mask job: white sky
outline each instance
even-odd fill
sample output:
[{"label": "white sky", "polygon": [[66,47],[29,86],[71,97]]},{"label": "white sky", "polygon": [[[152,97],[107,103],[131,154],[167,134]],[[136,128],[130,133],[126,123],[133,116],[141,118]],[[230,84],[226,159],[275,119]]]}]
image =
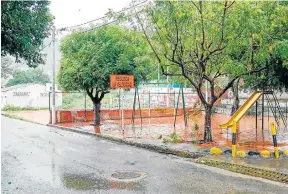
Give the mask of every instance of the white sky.
[{"label": "white sky", "polygon": [[56,28],[66,27],[79,24],[84,22],[98,18],[104,16],[104,14],[108,12],[108,7],[115,11],[119,11],[125,7],[130,6],[128,5],[131,0],[51,0],[50,9],[51,13],[55,16],[55,24]]},{"label": "white sky", "polygon": [[[119,11],[124,8],[129,7],[130,0],[51,0],[50,7],[50,11],[55,17],[54,23],[57,29],[64,27],[67,27],[83,23],[103,16],[107,13],[109,8],[115,11]],[[53,61],[52,46],[50,45],[45,48],[43,52],[47,55],[46,58],[46,62],[43,67],[46,72],[52,77],[52,67]],[[56,50],[55,54],[56,62],[56,73],[58,72],[60,64],[60,59],[61,57],[59,49],[59,40],[66,34],[64,33],[56,36]],[[44,46],[51,42],[51,36],[44,41]],[[88,27],[84,25],[83,27]]]}]

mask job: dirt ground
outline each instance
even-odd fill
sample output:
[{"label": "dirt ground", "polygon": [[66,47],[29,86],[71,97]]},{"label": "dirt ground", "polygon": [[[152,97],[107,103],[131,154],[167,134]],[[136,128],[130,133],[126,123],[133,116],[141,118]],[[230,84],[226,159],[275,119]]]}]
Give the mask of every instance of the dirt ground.
[{"label": "dirt ground", "polygon": [[[124,130],[122,130],[121,120],[108,120],[102,121],[101,129],[101,133],[117,137],[126,138],[141,138],[158,140],[160,137],[165,138],[174,132],[184,140],[185,142],[190,144],[196,140],[203,140],[203,135],[204,121],[204,114],[199,114],[188,117],[188,127],[185,128],[183,116],[177,117],[176,125],[174,129],[174,117],[145,118],[141,119],[136,119],[133,126],[131,119],[125,119]],[[271,133],[269,129],[269,123],[275,120],[271,117],[264,117],[264,127],[262,131],[262,120],[258,116],[258,125],[256,131],[256,120],[255,116],[244,116],[239,125],[239,130],[237,134],[237,148],[244,150],[258,150],[260,151],[266,149],[273,151],[273,142]],[[231,129],[222,129],[218,126],[224,123],[231,117],[228,115],[214,114],[212,120],[212,129],[213,143],[205,144],[198,144],[199,147],[208,148],[212,146],[227,147],[231,147],[232,134]],[[279,149],[282,150],[288,148],[288,130],[281,126],[277,130],[277,137]],[[84,130],[93,131],[93,126],[91,126],[92,122],[87,123],[63,123],[58,125],[69,127],[74,127],[81,128]],[[199,130],[195,130],[195,125],[199,125]]]},{"label": "dirt ground", "polygon": [[[141,123],[141,119],[135,119],[134,125],[131,119],[124,119],[124,130],[122,130],[121,120],[114,120],[107,118],[102,123],[101,128],[101,132],[109,135],[124,138],[134,137],[148,139],[159,139],[160,137],[164,138],[175,132],[179,136],[187,143],[195,142],[197,140],[203,140],[204,116],[202,113],[189,116],[188,121],[188,126],[185,128],[183,115],[176,118],[176,124],[174,128],[174,117],[143,118]],[[237,136],[237,148],[245,150],[249,150],[253,149],[258,150],[265,150],[263,149],[273,150],[273,142],[271,133],[269,129],[269,123],[274,121],[273,117],[264,117],[264,128],[262,131],[262,122],[261,117],[258,117],[257,131],[256,128],[256,116],[244,116],[239,125],[239,130]],[[214,114],[212,118],[212,127],[213,143],[205,144],[198,144],[199,147],[207,148],[212,146],[227,147],[231,147],[231,129],[222,129],[218,126],[224,123],[231,117],[228,115]],[[5,112],[11,115],[23,118],[23,119],[42,124],[48,124],[50,115],[48,110],[42,110],[38,111],[25,111]],[[288,149],[288,130],[281,126],[277,130],[277,137],[279,149]],[[84,130],[93,130],[92,122],[86,123],[63,123],[58,125],[64,126],[81,128]],[[195,130],[197,129],[196,125],[198,125],[199,130]]]},{"label": "dirt ground", "polygon": [[50,114],[49,110],[41,110],[37,111],[12,111],[2,112],[4,113],[15,116],[20,117],[26,120],[38,123],[43,124],[45,125],[49,123],[50,115]]}]

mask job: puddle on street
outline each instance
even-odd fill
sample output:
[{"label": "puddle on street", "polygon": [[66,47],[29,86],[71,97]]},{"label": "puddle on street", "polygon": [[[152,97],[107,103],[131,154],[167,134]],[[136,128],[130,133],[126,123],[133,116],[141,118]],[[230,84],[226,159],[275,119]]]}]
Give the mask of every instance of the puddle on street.
[{"label": "puddle on street", "polygon": [[141,181],[139,182],[119,182],[103,178],[96,178],[90,175],[84,175],[70,174],[66,174],[62,177],[62,181],[65,187],[69,189],[78,190],[102,190],[117,189],[121,189],[135,191],[144,191],[145,187]]}]

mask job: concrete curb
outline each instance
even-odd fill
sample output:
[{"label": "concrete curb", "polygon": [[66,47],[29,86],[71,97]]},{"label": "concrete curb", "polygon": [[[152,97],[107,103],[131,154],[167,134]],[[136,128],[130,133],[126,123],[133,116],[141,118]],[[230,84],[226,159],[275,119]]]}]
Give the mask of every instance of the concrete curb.
[{"label": "concrete curb", "polygon": [[[99,134],[93,134],[88,132],[76,130],[71,128],[66,127],[62,127],[49,124],[45,125],[63,130],[64,130],[81,134],[86,135],[97,137],[106,140],[133,146],[135,147],[142,148],[152,151],[160,153],[169,154],[175,155],[181,157],[194,159],[190,161],[197,163],[219,168],[234,172],[251,176],[258,177],[278,182],[284,183],[288,184],[288,174],[252,167],[247,166],[243,165],[209,159],[205,158],[205,154],[198,152],[192,152],[185,150],[173,149],[171,148],[154,145],[144,143],[140,143],[126,140],[105,135]],[[9,117],[10,116],[2,113],[2,115]],[[31,121],[24,120],[23,121],[29,122]],[[11,119],[17,119],[16,117]],[[36,123],[42,125],[44,124]]]},{"label": "concrete curb", "polygon": [[135,147],[142,148],[160,153],[170,154],[175,155],[181,157],[194,159],[199,158],[205,156],[205,154],[204,153],[196,152],[192,152],[185,150],[174,149],[166,147],[159,146],[157,145],[153,145],[145,143],[140,143],[127,140],[119,138],[113,137],[107,135],[97,134],[93,134],[88,132],[82,131],[77,130],[66,127],[62,127],[49,124],[47,126],[53,127],[64,130],[81,134],[98,137],[103,139],[115,142],[133,146]]},{"label": "concrete curb", "polygon": [[267,179],[273,181],[284,183],[288,184],[288,174],[282,173],[277,172],[264,169],[263,169],[236,164],[220,161],[213,160],[204,158],[198,158],[200,159],[196,159],[194,162],[218,168],[227,170],[232,172],[239,173],[251,176],[256,177]]},{"label": "concrete curb", "polygon": [[255,177],[263,178],[265,179],[288,184],[288,174],[281,173],[277,172],[248,166],[221,161],[214,160],[205,158],[205,154],[198,152],[192,152],[185,150],[178,150],[160,146],[142,143],[139,143],[122,139],[109,136],[100,134],[94,134],[87,132],[76,130],[66,127],[62,127],[48,124],[48,126],[54,127],[59,129],[86,135],[98,137],[106,140],[124,144],[129,145],[136,147],[141,148],[160,153],[169,154],[175,155],[181,157],[194,159],[190,161],[197,163],[219,168],[238,173]]}]

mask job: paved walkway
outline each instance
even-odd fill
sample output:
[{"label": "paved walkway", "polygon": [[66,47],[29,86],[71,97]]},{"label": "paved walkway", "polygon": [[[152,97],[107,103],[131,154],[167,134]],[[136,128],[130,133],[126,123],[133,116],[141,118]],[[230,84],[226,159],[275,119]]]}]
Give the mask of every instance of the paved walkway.
[{"label": "paved walkway", "polygon": [[45,124],[49,124],[50,117],[50,113],[49,110],[40,110],[38,111],[10,111],[2,112],[10,115],[20,117],[26,120],[42,124],[47,125]]}]

